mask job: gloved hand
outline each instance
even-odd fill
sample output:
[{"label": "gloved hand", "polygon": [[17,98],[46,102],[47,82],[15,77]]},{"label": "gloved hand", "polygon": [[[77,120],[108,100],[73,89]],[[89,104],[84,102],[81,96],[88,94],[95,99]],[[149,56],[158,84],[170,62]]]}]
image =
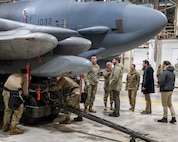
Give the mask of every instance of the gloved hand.
[{"label": "gloved hand", "polygon": [[42,91],[44,92],[49,92],[49,88],[47,88]]}]

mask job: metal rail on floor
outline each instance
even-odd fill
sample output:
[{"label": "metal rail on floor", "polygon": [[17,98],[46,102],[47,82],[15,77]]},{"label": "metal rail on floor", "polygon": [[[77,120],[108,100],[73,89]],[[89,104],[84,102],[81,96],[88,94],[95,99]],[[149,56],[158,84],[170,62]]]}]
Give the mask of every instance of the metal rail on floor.
[{"label": "metal rail on floor", "polygon": [[138,132],[136,132],[128,128],[122,126],[110,121],[104,119],[97,116],[93,115],[89,113],[83,112],[85,111],[78,110],[66,105],[64,100],[65,100],[63,95],[59,92],[52,92],[58,96],[57,98],[59,99],[51,100],[57,104],[55,105],[59,105],[60,107],[61,108],[65,110],[80,116],[84,117],[88,119],[99,123],[107,126],[112,128],[116,130],[118,130],[127,134],[131,136],[130,142],[135,142],[135,139],[138,138],[143,140],[147,142],[158,142],[156,141],[151,139]]},{"label": "metal rail on floor", "polygon": [[144,140],[148,142],[158,142],[156,141],[144,136],[144,135],[138,132],[136,132],[132,130],[117,124],[112,122],[99,117],[83,111],[75,109],[71,107],[63,105],[61,105],[61,109],[62,108],[68,111],[76,114],[86,118],[90,120],[94,121],[107,126],[120,131],[130,135],[131,137],[131,138],[130,142],[135,142],[135,139],[138,138]]}]

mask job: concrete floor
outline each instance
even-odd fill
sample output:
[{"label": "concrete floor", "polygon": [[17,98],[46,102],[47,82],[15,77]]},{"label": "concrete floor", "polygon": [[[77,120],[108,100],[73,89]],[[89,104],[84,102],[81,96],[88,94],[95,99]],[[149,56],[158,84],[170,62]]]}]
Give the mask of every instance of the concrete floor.
[{"label": "concrete floor", "polygon": [[[83,122],[74,122],[70,125],[62,125],[58,123],[63,118],[61,113],[53,122],[49,123],[41,124],[33,126],[27,126],[19,125],[19,127],[26,131],[23,135],[10,136],[8,132],[4,133],[0,130],[0,142],[32,142],[36,141],[41,142],[75,142],[130,142],[130,136],[111,128],[97,123],[92,121],[85,118]],[[158,119],[162,118],[163,111],[160,100],[161,100],[160,95],[158,88],[156,88],[156,93],[151,94],[152,104],[152,115],[141,115],[140,113],[145,107],[144,95],[142,94],[140,90],[138,92],[135,112],[129,111],[129,103],[127,93],[125,90],[125,83],[123,83],[123,88],[121,92],[121,108],[120,115],[122,116],[115,118],[107,116],[110,112],[109,107],[107,111],[103,111],[103,81],[100,81],[95,102],[94,107],[97,111],[96,115],[100,117],[113,122],[117,124],[141,133],[147,137],[156,141],[161,142],[174,142],[178,141],[178,129],[177,124],[172,124],[168,123],[166,124],[157,122]],[[173,96],[173,103],[177,117],[178,115],[178,88],[175,88]],[[137,142],[141,142],[144,140],[136,139]],[[169,113],[169,120],[171,119],[170,112]],[[75,117],[75,114],[72,114],[72,118]],[[83,110],[83,106],[81,103],[81,107]]]}]

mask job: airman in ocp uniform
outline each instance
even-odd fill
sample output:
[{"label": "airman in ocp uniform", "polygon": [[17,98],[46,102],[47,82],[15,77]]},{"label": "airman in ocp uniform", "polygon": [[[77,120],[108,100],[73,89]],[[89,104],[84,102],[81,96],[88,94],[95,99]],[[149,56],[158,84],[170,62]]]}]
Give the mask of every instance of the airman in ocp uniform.
[{"label": "airman in ocp uniform", "polygon": [[126,91],[128,91],[128,95],[131,108],[128,110],[134,111],[135,107],[135,106],[137,91],[139,89],[140,81],[140,74],[136,71],[135,66],[135,64],[132,64],[130,67],[130,71],[127,75],[126,80]]},{"label": "airman in ocp uniform", "polygon": [[[16,127],[20,120],[23,112],[24,106],[24,105],[22,102],[17,109],[15,109],[9,108],[9,104],[10,96],[11,91],[17,92],[17,93],[22,100],[24,100],[23,99],[20,92],[19,91],[21,89],[22,90],[22,94],[27,97],[28,95],[28,88],[27,77],[27,73],[26,69],[22,69],[20,74],[14,74],[10,75],[4,85],[4,88],[2,93],[4,101],[5,107],[4,113],[3,124],[2,131],[5,132],[9,131],[10,129],[10,135],[23,134],[24,132],[24,131]],[[10,127],[10,123],[11,125],[11,130]],[[12,114],[12,119],[11,117]],[[10,121],[11,119],[11,123]]]},{"label": "airman in ocp uniform", "polygon": [[[163,69],[161,65],[162,64],[159,64],[157,69],[157,73],[156,74],[157,80],[159,80],[159,78],[163,71]],[[156,86],[159,87],[159,84]]]},{"label": "airman in ocp uniform", "polygon": [[[66,105],[70,106],[76,109],[79,109],[80,111],[80,91],[79,84],[70,78],[68,77],[57,77],[57,84],[50,87],[45,91],[57,91],[61,90],[66,93],[70,95],[68,97],[67,95],[66,101]],[[71,124],[71,120],[70,117],[71,113],[67,111],[64,111],[65,117],[66,117],[64,121],[60,122],[62,124]],[[83,121],[83,118],[81,116],[77,116],[79,117],[74,118],[74,121]]]},{"label": "airman in ocp uniform", "polygon": [[[89,112],[96,113],[96,112],[92,107],[94,103],[95,99],[95,97],[97,89],[97,85],[99,81],[100,75],[100,68],[98,64],[97,63],[97,58],[96,56],[92,56],[91,59],[92,64],[93,64],[91,72],[90,70],[87,74],[86,73],[84,78],[85,84],[85,92],[87,93],[87,97],[86,101],[84,105],[85,107],[84,111],[88,113]],[[88,108],[89,105],[89,110]]]},{"label": "airman in ocp uniform", "polygon": [[107,110],[107,99],[109,95],[110,97],[110,110],[113,110],[113,96],[111,91],[110,88],[109,84],[110,76],[112,69],[112,65],[114,65],[110,62],[107,62],[106,65],[106,67],[104,71],[103,70],[104,82],[104,94],[105,92],[104,97],[104,110]]},{"label": "airman in ocp uniform", "polygon": [[112,113],[108,115],[112,117],[116,117],[120,116],[120,92],[122,88],[122,83],[123,71],[124,67],[123,66],[120,62],[120,58],[119,57],[115,57],[114,59],[113,57],[112,63],[114,64],[114,68],[112,70],[110,77],[110,90],[112,91],[114,103],[115,108],[114,109],[113,113]]}]

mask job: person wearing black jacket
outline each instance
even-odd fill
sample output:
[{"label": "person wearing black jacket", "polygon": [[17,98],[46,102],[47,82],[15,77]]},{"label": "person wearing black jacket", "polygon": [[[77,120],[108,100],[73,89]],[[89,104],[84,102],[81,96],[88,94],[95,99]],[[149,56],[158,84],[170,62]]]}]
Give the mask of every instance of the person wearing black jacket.
[{"label": "person wearing black jacket", "polygon": [[154,83],[154,75],[153,77],[154,72],[153,68],[150,65],[148,60],[144,60],[143,63],[143,69],[144,71],[142,83],[142,87],[141,89],[143,93],[145,96],[146,106],[145,110],[140,113],[143,114],[151,114],[152,109],[151,106],[151,102],[150,93],[154,93],[155,92]]},{"label": "person wearing black jacket", "polygon": [[175,83],[175,79],[174,68],[169,61],[164,61],[163,63],[163,67],[164,69],[162,73],[159,78],[158,83],[160,85],[160,89],[162,102],[163,109],[164,115],[163,113],[163,118],[157,121],[160,122],[167,123],[168,110],[168,106],[169,108],[171,113],[172,119],[172,120],[168,122],[173,123],[175,123],[176,122],[175,113],[172,103],[172,95],[174,88]]}]

